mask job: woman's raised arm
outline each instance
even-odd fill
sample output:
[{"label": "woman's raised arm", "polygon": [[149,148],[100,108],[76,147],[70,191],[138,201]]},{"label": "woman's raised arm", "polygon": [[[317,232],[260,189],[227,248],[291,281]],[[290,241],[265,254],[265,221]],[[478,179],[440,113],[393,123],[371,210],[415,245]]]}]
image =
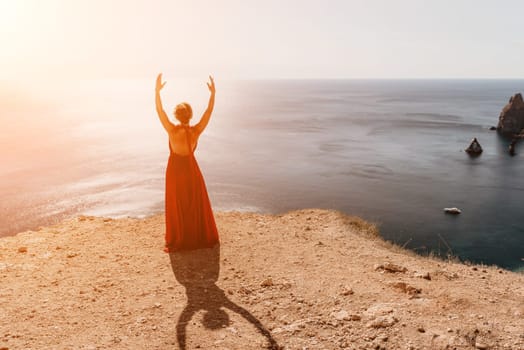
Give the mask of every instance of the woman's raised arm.
[{"label": "woman's raised arm", "polygon": [[172,131],[173,130],[175,126],[169,120],[167,116],[167,115],[163,109],[160,94],[160,90],[165,86],[166,82],[162,83],[162,74],[160,73],[157,77],[156,83],[155,94],[155,98],[156,110],[162,124],[164,128],[168,133]]},{"label": "woman's raised arm", "polygon": [[198,134],[202,133],[206,127],[209,121],[214,107],[215,95],[216,90],[215,89],[214,79],[210,76],[209,77],[210,81],[207,85],[211,94],[210,95],[208,106],[206,110],[202,116],[199,122],[194,127]]}]

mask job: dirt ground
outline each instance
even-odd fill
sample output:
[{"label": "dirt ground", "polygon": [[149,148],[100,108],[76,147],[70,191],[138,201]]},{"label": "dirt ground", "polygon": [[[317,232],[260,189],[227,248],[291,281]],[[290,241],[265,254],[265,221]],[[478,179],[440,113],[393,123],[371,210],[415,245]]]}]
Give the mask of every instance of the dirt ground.
[{"label": "dirt ground", "polygon": [[393,349],[524,349],[524,275],[491,266],[464,264],[455,261],[419,256],[381,239],[373,225],[337,212],[313,209],[274,215],[231,212],[215,214],[222,244],[216,248],[170,255],[163,252],[164,216],[158,215],[142,219],[113,219],[93,217],[79,217],[57,225],[0,239],[0,349]]}]

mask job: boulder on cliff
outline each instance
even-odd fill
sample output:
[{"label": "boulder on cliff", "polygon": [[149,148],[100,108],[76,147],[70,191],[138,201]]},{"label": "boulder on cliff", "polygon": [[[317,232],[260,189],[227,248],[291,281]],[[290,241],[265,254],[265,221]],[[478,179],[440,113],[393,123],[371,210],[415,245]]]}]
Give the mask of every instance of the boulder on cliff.
[{"label": "boulder on cliff", "polygon": [[519,134],[524,128],[524,101],[521,93],[517,93],[510,98],[508,104],[503,108],[499,117],[499,121],[497,126],[497,130],[502,133],[507,134]]}]

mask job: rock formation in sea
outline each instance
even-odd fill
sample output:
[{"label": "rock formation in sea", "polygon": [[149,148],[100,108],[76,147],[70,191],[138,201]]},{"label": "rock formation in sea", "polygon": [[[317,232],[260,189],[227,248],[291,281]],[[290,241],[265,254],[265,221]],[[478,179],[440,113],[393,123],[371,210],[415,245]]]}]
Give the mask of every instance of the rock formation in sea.
[{"label": "rock formation in sea", "polygon": [[518,134],[522,131],[524,131],[524,101],[521,93],[517,93],[510,98],[508,104],[503,108],[499,117],[499,121],[497,127],[497,131],[506,134]]},{"label": "rock formation in sea", "polygon": [[515,148],[517,141],[517,140],[515,137],[510,144],[508,148],[509,154],[513,156],[515,155]]},{"label": "rock formation in sea", "polygon": [[471,155],[478,155],[482,153],[483,151],[483,150],[480,144],[477,139],[478,138],[473,138],[470,144],[464,151]]},{"label": "rock formation in sea", "polygon": [[448,214],[460,214],[461,212],[461,210],[455,207],[451,207],[453,208],[444,208],[444,212]]}]

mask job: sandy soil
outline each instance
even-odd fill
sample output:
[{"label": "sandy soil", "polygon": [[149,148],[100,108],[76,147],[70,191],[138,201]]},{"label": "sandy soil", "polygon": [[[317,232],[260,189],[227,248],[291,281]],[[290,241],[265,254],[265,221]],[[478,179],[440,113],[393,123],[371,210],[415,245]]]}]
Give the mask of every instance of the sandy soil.
[{"label": "sandy soil", "polygon": [[374,226],[334,211],[316,210],[302,210],[275,216],[233,212],[215,214],[222,242],[219,248],[169,255],[162,251],[164,227],[162,214],[143,219],[112,219],[82,216],[53,226],[0,239],[0,349],[250,349],[271,348],[294,349],[524,349],[524,275],[491,266],[469,265],[420,256],[380,239]]}]

